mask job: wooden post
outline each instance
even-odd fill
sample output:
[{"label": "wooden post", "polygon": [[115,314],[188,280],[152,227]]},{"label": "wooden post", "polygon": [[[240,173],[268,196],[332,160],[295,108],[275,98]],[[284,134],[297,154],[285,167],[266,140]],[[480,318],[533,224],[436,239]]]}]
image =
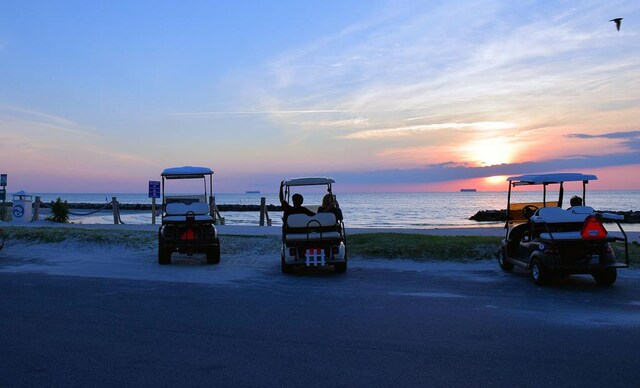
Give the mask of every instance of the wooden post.
[{"label": "wooden post", "polygon": [[152,197],[152,225],[155,225],[156,223],[156,202],[155,197]]},{"label": "wooden post", "polygon": [[210,196],[209,201],[210,210],[210,214],[212,215],[214,220],[214,224],[216,224],[225,225],[225,221],[224,217],[221,216],[220,212],[219,212],[215,203],[215,198],[212,196]]},{"label": "wooden post", "polygon": [[264,226],[265,225],[265,221],[266,203],[266,199],[265,197],[261,197],[260,208],[260,219],[259,224],[260,226]]},{"label": "wooden post", "polygon": [[119,211],[116,197],[112,197],[112,207],[114,222],[115,225],[119,224],[119,220],[118,222],[119,216]]},{"label": "wooden post", "polygon": [[33,215],[32,219],[33,221],[37,221],[39,218],[39,210],[41,202],[41,198],[40,196],[36,196],[35,198]]}]

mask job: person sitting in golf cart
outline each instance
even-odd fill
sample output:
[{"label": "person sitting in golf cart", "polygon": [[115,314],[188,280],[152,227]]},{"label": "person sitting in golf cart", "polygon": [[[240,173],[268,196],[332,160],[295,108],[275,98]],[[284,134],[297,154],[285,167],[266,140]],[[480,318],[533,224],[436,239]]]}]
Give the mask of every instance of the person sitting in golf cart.
[{"label": "person sitting in golf cart", "polygon": [[569,209],[576,206],[582,206],[582,198],[578,196],[573,196],[570,200],[570,205]]},{"label": "person sitting in golf cart", "polygon": [[343,221],[343,215],[341,210],[336,200],[334,195],[330,194],[327,194],[323,197],[322,204],[318,209],[318,213],[333,213],[335,216],[337,221]]},{"label": "person sitting in golf cart", "polygon": [[294,194],[291,198],[293,206],[288,203],[284,198],[282,189],[281,187],[280,194],[280,200],[283,211],[283,218],[285,225],[288,216],[292,214],[305,214],[309,216],[314,216],[315,213],[303,206],[304,199],[302,195],[298,193]]}]

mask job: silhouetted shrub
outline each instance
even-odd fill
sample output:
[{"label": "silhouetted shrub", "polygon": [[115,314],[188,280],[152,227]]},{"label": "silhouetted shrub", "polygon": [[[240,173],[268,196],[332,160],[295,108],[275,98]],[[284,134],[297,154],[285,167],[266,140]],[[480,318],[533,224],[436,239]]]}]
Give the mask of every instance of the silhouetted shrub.
[{"label": "silhouetted shrub", "polygon": [[52,204],[52,211],[50,215],[47,219],[56,222],[63,223],[67,223],[69,219],[69,209],[67,201],[62,202],[60,198],[56,198],[58,199]]}]

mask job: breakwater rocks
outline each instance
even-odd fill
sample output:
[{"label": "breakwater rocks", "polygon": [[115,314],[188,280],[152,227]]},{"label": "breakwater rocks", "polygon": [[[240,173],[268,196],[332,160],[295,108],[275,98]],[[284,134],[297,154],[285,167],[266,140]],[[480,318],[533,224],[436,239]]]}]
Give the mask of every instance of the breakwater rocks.
[{"label": "breakwater rocks", "polygon": [[[481,222],[488,221],[506,221],[506,209],[501,210],[487,210],[479,211],[468,219]],[[610,213],[624,216],[624,220],[619,222],[624,223],[640,223],[640,211],[617,211],[603,210],[601,211],[596,211],[599,213]]]},{"label": "breakwater rocks", "polygon": [[[260,211],[260,205],[228,204],[217,205],[217,207],[220,212],[229,211],[236,211],[240,212],[247,211]],[[112,209],[111,202],[107,203],[68,203],[69,209],[86,209],[95,210],[104,208],[105,209]],[[119,203],[120,210],[151,210],[151,204],[135,204]],[[282,211],[282,207],[274,205],[267,205],[267,211]],[[50,207],[53,202],[44,204],[45,207]],[[161,204],[156,204],[156,208],[160,209]]]}]

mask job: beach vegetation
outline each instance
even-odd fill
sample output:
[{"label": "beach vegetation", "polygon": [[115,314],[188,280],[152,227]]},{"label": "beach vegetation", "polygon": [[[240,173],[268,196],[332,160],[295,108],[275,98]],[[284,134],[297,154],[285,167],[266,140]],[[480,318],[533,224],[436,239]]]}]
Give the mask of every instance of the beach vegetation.
[{"label": "beach vegetation", "polygon": [[67,223],[69,220],[69,207],[67,201],[63,201],[58,197],[56,201],[52,204],[51,213],[47,220],[54,221],[52,222]]},{"label": "beach vegetation", "polygon": [[60,227],[45,227],[41,228],[23,227],[11,227],[5,229],[7,240],[15,240],[30,243],[72,243],[85,244],[108,245],[122,245],[134,248],[153,248],[157,242],[156,234],[152,232],[142,231],[107,230],[99,229],[80,229]]},{"label": "beach vegetation", "polygon": [[[364,260],[373,258],[410,260],[417,261],[446,261],[469,262],[485,260],[495,260],[500,243],[501,237],[483,236],[439,236],[416,234],[386,233],[368,233],[348,235],[349,258],[353,260]],[[137,249],[157,250],[157,231],[138,231],[51,227],[37,228],[12,226],[5,229],[5,239],[30,243],[69,243],[124,246]],[[273,256],[276,263],[279,258],[281,241],[278,236],[250,236],[226,235],[221,237],[221,254],[241,254]],[[634,242],[629,244],[629,255],[631,267],[640,267],[640,244]],[[624,243],[612,243],[618,261],[624,261]]]},{"label": "beach vegetation", "polygon": [[440,236],[416,234],[386,233],[375,233],[373,234],[362,234],[352,235],[348,237],[349,248],[352,255],[390,259],[408,259],[422,261],[426,260],[445,261],[472,261],[492,259],[496,257],[501,238],[488,236]]}]

